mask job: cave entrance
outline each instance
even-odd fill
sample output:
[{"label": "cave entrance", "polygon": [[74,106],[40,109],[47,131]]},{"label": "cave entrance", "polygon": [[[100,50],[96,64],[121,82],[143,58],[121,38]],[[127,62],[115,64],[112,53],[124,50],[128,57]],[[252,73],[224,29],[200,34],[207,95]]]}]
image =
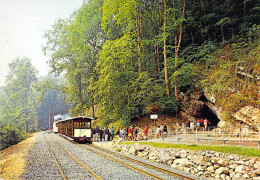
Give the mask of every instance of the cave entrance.
[{"label": "cave entrance", "polygon": [[218,122],[220,121],[216,114],[213,112],[212,111],[208,106],[204,105],[203,110],[202,108],[201,114],[202,118],[204,118],[208,119],[211,124],[208,124],[208,126],[217,126]]}]

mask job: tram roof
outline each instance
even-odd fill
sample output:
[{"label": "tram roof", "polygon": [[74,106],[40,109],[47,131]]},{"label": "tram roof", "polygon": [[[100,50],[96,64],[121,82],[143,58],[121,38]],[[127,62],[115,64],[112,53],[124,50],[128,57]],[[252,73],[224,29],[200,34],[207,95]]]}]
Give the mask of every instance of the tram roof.
[{"label": "tram roof", "polygon": [[64,120],[61,121],[75,120],[82,119],[86,119],[93,120],[93,118],[92,117],[82,116],[77,116],[79,117],[74,117],[68,118]]}]

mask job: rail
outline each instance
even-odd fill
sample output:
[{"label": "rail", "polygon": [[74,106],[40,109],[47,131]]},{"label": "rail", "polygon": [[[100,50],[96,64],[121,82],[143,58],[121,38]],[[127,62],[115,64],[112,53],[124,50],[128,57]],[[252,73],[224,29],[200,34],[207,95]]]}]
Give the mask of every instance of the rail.
[{"label": "rail", "polygon": [[[92,151],[117,162],[122,164],[135,170],[143,173],[156,179],[163,179],[157,176],[152,175],[152,174],[137,168],[128,164],[126,164],[111,157],[106,155],[105,152],[108,154],[112,154],[119,157],[129,160],[136,163],[141,164],[145,166],[149,167],[162,172],[165,173],[169,174],[173,176],[178,177],[189,180],[194,180],[194,178],[182,175],[175,172],[170,171],[156,166],[146,163],[137,160],[120,154],[110,151],[107,150],[102,148],[90,145],[87,145],[91,147],[91,148],[85,146],[77,143],[80,146],[85,149],[91,150]],[[105,153],[103,153],[97,152],[99,151],[94,150],[95,148],[101,150]]]},{"label": "rail", "polygon": [[[63,146],[57,141],[55,140],[51,137],[49,138],[53,140],[52,141],[58,144],[69,156],[77,162],[83,167],[90,173],[98,180],[102,180],[102,178],[101,178],[86,166],[79,160],[70,152]],[[67,179],[62,170],[59,164],[58,163],[56,158],[45,136],[44,136],[50,150],[52,155],[55,160],[55,164],[57,165],[60,172],[61,173],[64,180],[68,180]]]}]

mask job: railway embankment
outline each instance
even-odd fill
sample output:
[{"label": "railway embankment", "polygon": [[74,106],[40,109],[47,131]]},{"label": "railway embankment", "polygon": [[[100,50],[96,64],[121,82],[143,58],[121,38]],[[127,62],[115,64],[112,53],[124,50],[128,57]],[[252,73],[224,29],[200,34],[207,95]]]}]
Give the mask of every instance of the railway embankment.
[{"label": "railway embankment", "polygon": [[157,148],[146,145],[142,145],[138,143],[131,145],[124,145],[116,143],[110,144],[102,147],[122,152],[123,153],[132,155],[144,158],[156,162],[160,163],[167,164],[173,168],[182,171],[210,179],[237,179],[241,180],[246,179],[251,179],[256,180],[260,179],[260,157],[247,157],[235,154],[231,154],[223,153],[212,151],[199,150],[195,151],[183,149],[161,148]]},{"label": "railway embankment", "polygon": [[14,179],[18,180],[21,179],[21,176],[26,166],[26,160],[28,155],[30,151],[33,147],[36,142],[36,138],[37,134],[36,132],[33,136],[15,145],[9,147],[1,151],[1,159],[0,163],[1,169],[0,179]]}]

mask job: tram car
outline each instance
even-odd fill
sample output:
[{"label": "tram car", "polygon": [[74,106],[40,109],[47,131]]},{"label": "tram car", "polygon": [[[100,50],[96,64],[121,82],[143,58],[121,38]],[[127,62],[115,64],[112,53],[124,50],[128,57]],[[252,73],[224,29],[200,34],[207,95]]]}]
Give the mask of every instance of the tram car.
[{"label": "tram car", "polygon": [[58,133],[58,122],[60,121],[56,121],[54,122],[53,123],[53,131],[54,133]]},{"label": "tram car", "polygon": [[84,142],[84,143],[88,141],[91,142],[91,137],[92,135],[91,130],[92,126],[91,121],[94,120],[90,117],[80,116],[81,117],[77,117],[69,118],[64,120],[58,121],[58,132],[71,138],[78,142]]}]

